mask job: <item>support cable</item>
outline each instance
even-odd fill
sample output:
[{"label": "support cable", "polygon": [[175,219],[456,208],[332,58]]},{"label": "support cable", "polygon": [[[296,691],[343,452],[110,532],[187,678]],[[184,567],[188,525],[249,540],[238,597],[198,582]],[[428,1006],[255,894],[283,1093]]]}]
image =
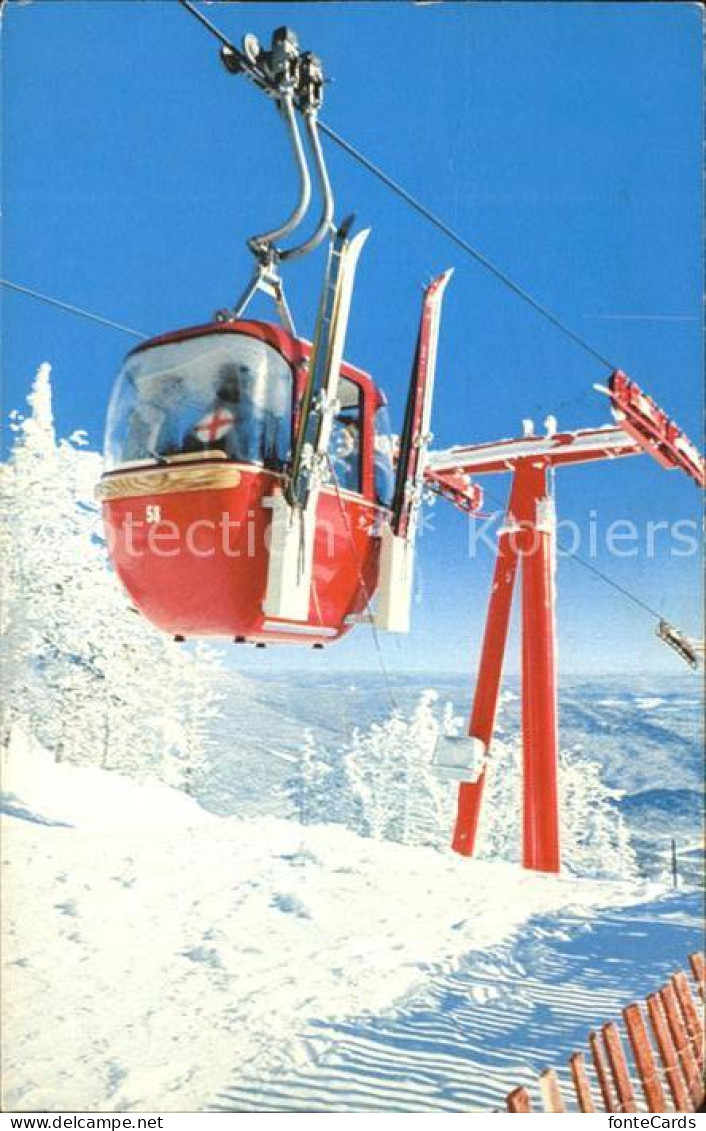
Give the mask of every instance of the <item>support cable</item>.
[{"label": "support cable", "polygon": [[[477,262],[561,332],[611,372],[618,367],[532,295],[503,270],[370,159],[334,129],[319,119],[319,129],[333,142],[381,182],[463,251]],[[177,1],[230,51],[234,52],[241,71],[263,89],[263,80],[245,55],[236,48],[219,29],[198,10],[190,0]]]},{"label": "support cable", "polygon": [[618,367],[594,348],[590,343],[567,325],[478,249],[453,229],[430,209],[338,133],[322,121],[320,125],[320,130],[442,233],[548,321],[612,372]]},{"label": "support cable", "polygon": [[6,279],[0,279],[0,285],[76,315],[130,335],[141,340],[147,340],[147,335],[117,322],[82,308],[34,290]]}]

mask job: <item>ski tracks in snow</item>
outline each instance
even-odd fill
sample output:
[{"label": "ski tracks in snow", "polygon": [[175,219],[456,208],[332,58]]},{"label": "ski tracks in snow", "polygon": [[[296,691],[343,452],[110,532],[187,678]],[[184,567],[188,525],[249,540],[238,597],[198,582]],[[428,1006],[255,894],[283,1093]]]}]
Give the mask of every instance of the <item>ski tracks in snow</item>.
[{"label": "ski tracks in snow", "polygon": [[693,891],[618,910],[535,918],[512,939],[495,948],[465,955],[454,971],[430,970],[427,982],[385,1015],[312,1025],[301,1037],[310,1050],[308,1059],[276,1076],[240,1079],[236,1070],[231,1083],[214,1104],[215,1110],[295,1112],[466,1112],[504,1109],[505,1095],[522,1083],[537,1095],[537,1077],[545,1067],[556,1066],[569,1097],[567,1058],[574,1049],[585,1048],[588,1031],[618,1016],[623,1006],[657,988],[701,941],[701,895]]},{"label": "ski tracks in snow", "polygon": [[[304,827],[272,816],[248,820],[213,817],[182,794],[161,785],[141,785],[112,773],[29,760],[8,776],[16,815],[6,818],[3,853],[6,872],[3,958],[5,963],[4,1106],[6,1110],[190,1111],[218,1105],[238,1110],[457,1110],[494,1103],[501,1085],[516,1083],[521,1066],[539,1055],[558,1023],[536,1014],[539,986],[557,981],[557,934],[575,930],[599,909],[646,899],[646,889],[620,883],[531,875],[505,863],[473,862],[423,849],[361,838],[338,826]],[[595,955],[596,982],[608,968],[606,950]],[[572,1016],[568,979],[557,996]],[[594,994],[603,1021],[610,1002]],[[681,939],[672,954],[686,953]]]}]

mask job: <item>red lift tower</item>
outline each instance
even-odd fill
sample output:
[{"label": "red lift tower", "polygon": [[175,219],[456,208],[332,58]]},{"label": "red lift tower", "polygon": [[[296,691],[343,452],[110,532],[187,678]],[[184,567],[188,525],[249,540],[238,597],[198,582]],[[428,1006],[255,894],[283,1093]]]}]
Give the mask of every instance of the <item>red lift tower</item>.
[{"label": "red lift tower", "polygon": [[[465,478],[510,471],[512,480],[505,525],[501,528],[469,731],[489,752],[493,736],[515,583],[521,573],[523,785],[523,865],[528,869],[558,873],[560,866],[558,783],[558,717],[554,573],[556,568],[555,511],[548,480],[554,468],[650,453],[664,468],[681,468],[702,487],[705,479],[704,462],[697,449],[659,407],[619,370],[612,375],[607,390],[617,424],[606,427],[545,434],[430,453],[426,479],[442,493],[461,492]],[[460,784],[453,849],[464,856],[473,855],[486,776],[484,768],[476,781]]]}]

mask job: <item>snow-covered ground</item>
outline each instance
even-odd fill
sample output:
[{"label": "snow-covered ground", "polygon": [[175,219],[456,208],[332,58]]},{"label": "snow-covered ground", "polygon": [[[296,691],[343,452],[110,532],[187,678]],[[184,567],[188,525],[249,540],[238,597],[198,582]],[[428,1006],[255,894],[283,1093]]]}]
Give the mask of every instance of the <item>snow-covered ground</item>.
[{"label": "snow-covered ground", "polygon": [[[183,794],[161,785],[138,784],[111,772],[51,763],[33,744],[16,740],[6,775],[4,964],[5,1007],[4,1108],[12,1110],[195,1110],[218,1105],[238,1110],[279,1110],[269,1094],[276,1080],[282,1110],[360,1110],[358,1090],[327,1087],[319,1068],[340,1050],[339,1032],[364,1034],[377,1025],[397,1026],[396,1051],[382,1073],[370,1069],[365,1106],[387,1110],[461,1110],[492,1105],[492,1097],[516,1084],[520,1065],[535,1060],[543,1038],[531,1023],[521,1039],[511,1029],[532,982],[547,974],[558,938],[569,937],[608,911],[653,898],[656,890],[623,883],[528,875],[507,864],[464,861],[427,849],[366,840],[338,826],[306,827],[275,817],[244,819],[211,815]],[[400,1054],[401,1019],[435,993],[447,994],[464,969],[483,970],[488,962],[485,988],[465,989],[479,1023],[473,1041],[487,1056],[465,1065],[464,1086],[454,1091],[459,1043],[435,1062],[442,1083],[428,1084],[428,1068],[415,1078],[412,1060]],[[589,970],[561,1007],[582,1019],[603,1000],[595,994],[596,972]],[[459,1023],[447,1000],[437,1016],[453,1028]],[[517,987],[508,998],[508,978]]]},{"label": "snow-covered ground", "polygon": [[[572,1050],[587,1050],[587,1034],[609,1020],[619,1020],[622,1008],[662,985],[689,952],[703,945],[703,906],[700,893],[692,890],[641,903],[601,908],[591,905],[533,917],[503,943],[488,949],[473,949],[449,970],[434,968],[424,983],[404,996],[393,1009],[376,1016],[310,1024],[301,1036],[309,1045],[309,1057],[282,1073],[242,1074],[235,1071],[219,1103],[220,1109],[236,1111],[291,1111],[456,1112],[503,1110],[507,1091],[520,1084],[528,1086],[536,1110],[542,1110],[537,1077],[548,1066],[556,1067],[567,1103],[572,1095],[567,1059]],[[594,1100],[599,1101],[598,1083],[591,1077]],[[634,1067],[635,1095],[641,1096]]]},{"label": "snow-covered ground", "polygon": [[49,365],[41,366],[28,399],[29,413],[11,415],[12,453],[0,469],[3,504],[3,736],[12,735],[4,808],[4,1107],[17,1110],[154,1109],[458,1111],[493,1108],[530,1071],[563,1060],[588,1027],[615,1013],[628,997],[649,991],[700,942],[697,894],[668,893],[673,840],[682,884],[699,883],[703,860],[702,693],[691,677],[563,680],[561,693],[560,815],[564,878],[529,876],[515,866],[520,844],[520,714],[516,683],[506,680],[474,863],[457,859],[447,850],[455,790],[439,782],[432,765],[436,737],[468,712],[471,674],[340,671],[325,650],[302,673],[267,653],[175,644],[132,613],[107,564],[93,488],[102,466],[81,432],[61,440],[53,427]]}]

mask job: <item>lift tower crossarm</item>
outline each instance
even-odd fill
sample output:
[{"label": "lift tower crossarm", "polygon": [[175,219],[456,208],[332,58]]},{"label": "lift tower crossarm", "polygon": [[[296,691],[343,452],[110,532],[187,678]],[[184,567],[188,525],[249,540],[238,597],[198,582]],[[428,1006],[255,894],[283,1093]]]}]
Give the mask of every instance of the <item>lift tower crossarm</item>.
[{"label": "lift tower crossarm", "polygon": [[642,454],[643,449],[618,426],[610,426],[557,433],[552,436],[529,436],[476,445],[465,445],[428,453],[428,473],[438,476],[454,471],[478,475],[514,470],[520,460],[536,459],[552,466],[583,463]]},{"label": "lift tower crossarm", "polygon": [[633,438],[642,449],[653,456],[661,466],[667,469],[681,469],[701,487],[706,486],[706,463],[696,446],[656,402],[620,370],[616,370],[609,379],[607,392],[611,402],[613,414],[623,430]]},{"label": "lift tower crossarm", "polygon": [[701,487],[706,486],[706,464],[696,446],[658,404],[619,369],[610,376],[607,388],[599,390],[608,395],[616,424],[596,428],[554,433],[542,436],[532,435],[475,445],[463,445],[428,453],[427,476],[433,480],[455,473],[480,475],[514,470],[521,460],[539,459],[547,466],[557,467],[649,453],[666,470],[681,469]]}]

